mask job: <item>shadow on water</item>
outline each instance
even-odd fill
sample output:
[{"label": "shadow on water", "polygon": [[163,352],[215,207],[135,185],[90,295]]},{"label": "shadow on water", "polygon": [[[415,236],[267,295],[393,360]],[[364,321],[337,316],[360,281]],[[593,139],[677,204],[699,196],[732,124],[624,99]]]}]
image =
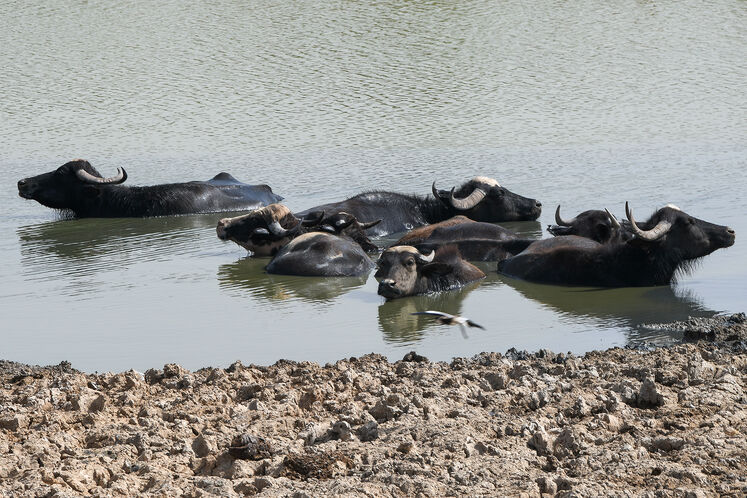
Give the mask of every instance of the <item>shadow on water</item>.
[{"label": "shadow on water", "polygon": [[462,303],[469,293],[482,284],[478,281],[457,290],[424,295],[407,297],[384,302],[378,309],[379,327],[385,342],[403,344],[419,342],[425,335],[423,331],[435,323],[432,318],[420,315],[411,315],[411,313],[430,310],[436,310],[457,315],[461,315]]},{"label": "shadow on water", "polygon": [[703,317],[713,316],[717,311],[706,308],[697,296],[690,292],[674,289],[670,286],[617,288],[608,289],[557,286],[536,284],[500,275],[500,280],[508,286],[518,291],[521,295],[557,312],[563,318],[587,320],[591,319],[604,326],[625,328],[629,343],[634,344],[649,341],[668,341],[679,337],[678,333],[665,330],[654,330],[645,325],[685,320],[690,316]]},{"label": "shadow on water", "polygon": [[364,285],[370,275],[358,277],[315,277],[276,275],[267,274],[263,269],[269,262],[271,258],[261,258],[247,257],[231,263],[219,266],[217,277],[219,284],[222,288],[237,296],[251,296],[275,302],[296,299],[314,303],[330,302],[343,295]]}]

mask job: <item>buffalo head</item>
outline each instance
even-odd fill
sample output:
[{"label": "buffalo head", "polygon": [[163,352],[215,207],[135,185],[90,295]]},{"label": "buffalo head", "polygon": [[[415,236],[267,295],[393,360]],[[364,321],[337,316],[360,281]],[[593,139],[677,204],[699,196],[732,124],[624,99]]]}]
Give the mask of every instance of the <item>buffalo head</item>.
[{"label": "buffalo head", "polygon": [[421,253],[413,246],[395,246],[383,252],[378,262],[375,277],[379,280],[378,293],[388,299],[451,289],[486,276],[482,271],[462,259],[455,247],[451,246],[442,247],[427,254]]},{"label": "buffalo head", "polygon": [[366,230],[375,226],[381,222],[381,219],[370,222],[360,222],[354,215],[344,212],[339,212],[327,217],[323,217],[319,225],[311,228],[311,230],[316,230],[347,237],[359,244],[364,251],[369,252],[378,251],[378,247],[370,240],[366,234]]},{"label": "buffalo head", "polygon": [[89,202],[100,195],[100,187],[104,185],[121,184],[128,178],[124,168],[118,168],[116,176],[109,178],[103,178],[89,162],[81,159],[76,159],[61,166],[54,171],[23,179],[18,182],[18,190],[21,197],[35,200],[45,206],[55,209],[69,209],[77,211],[83,203]]},{"label": "buffalo head", "polygon": [[457,189],[456,186],[449,191],[437,189],[434,182],[432,186],[433,195],[448,208],[473,220],[487,222],[536,220],[541,215],[541,202],[515,194],[502,186],[495,179],[484,177],[475,177]]},{"label": "buffalo head", "polygon": [[662,246],[682,260],[693,260],[707,255],[718,249],[729,247],[735,243],[735,232],[732,228],[707,222],[696,218],[682,211],[676,206],[668,205],[658,210],[649,218],[645,224],[648,229],[641,228],[635,221],[632,210],[626,201],[626,214],[632,230],[636,240],[646,244],[654,244]]},{"label": "buffalo head", "polygon": [[560,206],[558,205],[555,216],[556,225],[549,225],[547,229],[553,236],[574,235],[588,238],[604,244],[609,242],[618,240],[621,237],[625,238],[625,232],[614,215],[607,210],[586,210],[570,220],[563,219],[560,214]]},{"label": "buffalo head", "polygon": [[218,238],[222,240],[230,240],[259,256],[266,256],[273,255],[284,245],[301,233],[302,221],[297,219],[285,205],[275,203],[253,211],[248,214],[236,217],[221,219],[218,223],[216,230]]}]

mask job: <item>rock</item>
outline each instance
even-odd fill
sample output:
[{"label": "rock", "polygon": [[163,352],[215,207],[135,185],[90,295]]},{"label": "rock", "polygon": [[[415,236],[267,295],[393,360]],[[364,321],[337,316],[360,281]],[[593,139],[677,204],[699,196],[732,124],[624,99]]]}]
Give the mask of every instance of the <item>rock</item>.
[{"label": "rock", "polygon": [[371,416],[372,416],[378,421],[386,421],[394,419],[398,414],[399,410],[395,407],[390,406],[385,402],[383,400],[379,400],[373,407],[368,410]]},{"label": "rock", "polygon": [[350,425],[347,421],[339,421],[335,423],[332,429],[332,433],[336,435],[337,438],[343,441],[350,441],[352,438],[352,429]]},{"label": "rock", "polygon": [[552,446],[553,441],[543,427],[540,426],[531,436],[528,442],[528,446],[536,450],[539,455],[545,455],[550,453],[550,449]]},{"label": "rock", "polygon": [[540,493],[552,495],[556,494],[558,489],[555,480],[546,476],[544,476],[536,479],[537,485],[538,483]]},{"label": "rock", "polygon": [[12,432],[15,432],[28,426],[28,421],[25,415],[5,415],[0,417],[0,428],[5,429]]},{"label": "rock", "polygon": [[402,442],[398,445],[397,450],[399,452],[405,454],[409,453],[413,450],[414,446],[414,441],[410,440]]},{"label": "rock", "polygon": [[215,452],[212,442],[207,439],[202,435],[200,435],[192,441],[191,447],[195,454],[199,457],[205,457]]},{"label": "rock", "polygon": [[644,380],[642,384],[637,398],[639,406],[646,407],[657,407],[663,405],[665,402],[664,396],[660,393],[654,380],[649,377]]},{"label": "rock", "polygon": [[483,377],[488,383],[493,390],[501,390],[507,388],[509,383],[509,378],[507,374],[502,371],[496,372],[490,372],[484,375]]},{"label": "rock", "polygon": [[107,400],[106,396],[102,394],[93,399],[89,405],[88,410],[90,413],[99,412],[103,410],[106,404]]},{"label": "rock", "polygon": [[378,428],[378,423],[375,421],[371,421],[358,428],[357,432],[359,439],[363,442],[373,441],[378,439],[379,435]]},{"label": "rock", "polygon": [[261,437],[248,434],[242,434],[234,437],[228,450],[233,457],[239,459],[260,460],[266,458],[270,458],[272,453],[272,447],[268,441]]},{"label": "rock", "polygon": [[186,373],[184,369],[178,364],[171,363],[164,365],[163,371],[163,377],[166,378],[180,377]]},{"label": "rock", "polygon": [[403,357],[402,361],[407,362],[427,363],[429,361],[427,357],[419,355],[414,351],[412,351],[408,353]]}]

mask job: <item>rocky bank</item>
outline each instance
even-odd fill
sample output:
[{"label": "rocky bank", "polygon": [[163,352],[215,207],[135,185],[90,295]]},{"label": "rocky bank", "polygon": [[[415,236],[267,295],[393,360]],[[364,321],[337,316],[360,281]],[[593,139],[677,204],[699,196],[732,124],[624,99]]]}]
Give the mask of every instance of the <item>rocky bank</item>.
[{"label": "rocky bank", "polygon": [[[174,363],[159,370],[96,375],[80,373],[66,364],[42,368],[0,361],[0,494],[7,496],[244,496],[449,496],[453,495],[672,496],[747,496],[747,325],[742,314],[721,320],[728,331],[718,341],[703,341],[644,351],[618,348],[577,356],[547,352],[488,353],[436,363],[412,353],[394,364],[376,354],[325,365],[280,361],[269,367],[235,364],[226,369],[209,368],[190,373]],[[711,326],[700,322],[689,328]]]}]

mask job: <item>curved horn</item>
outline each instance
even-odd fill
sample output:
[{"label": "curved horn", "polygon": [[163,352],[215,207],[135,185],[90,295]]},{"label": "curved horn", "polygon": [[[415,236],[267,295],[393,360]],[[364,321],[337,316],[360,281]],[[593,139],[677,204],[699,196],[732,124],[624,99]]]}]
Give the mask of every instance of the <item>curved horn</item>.
[{"label": "curved horn", "polygon": [[382,218],[374,221],[370,222],[359,223],[360,227],[365,230],[373,227],[377,225],[382,222]]},{"label": "curved horn", "polygon": [[[313,226],[320,224],[324,216],[325,212],[323,210],[316,212],[312,212],[302,219],[296,218],[302,226],[306,227]],[[318,217],[312,218],[308,217],[319,212]]]},{"label": "curved horn", "polygon": [[652,241],[658,240],[668,232],[672,225],[670,222],[662,220],[652,229],[644,231],[637,226],[633,216],[632,209],[631,210],[627,201],[626,202],[626,215],[631,224],[633,230],[637,237],[643,240]]},{"label": "curved horn", "polygon": [[462,199],[458,199],[454,197],[455,186],[451,191],[449,200],[453,207],[459,210],[466,210],[470,209],[474,207],[481,201],[482,201],[487,194],[485,191],[480,188],[475,188],[470,195]]},{"label": "curved horn", "polygon": [[425,256],[421,253],[419,253],[419,260],[424,263],[429,263],[433,261],[435,255],[435,251],[433,249],[430,254],[426,256]]},{"label": "curved horn", "polygon": [[605,210],[608,215],[610,219],[610,221],[613,227],[614,228],[620,230],[621,226],[619,222],[615,216],[606,208],[605,209]]},{"label": "curved horn", "polygon": [[82,181],[87,183],[96,184],[119,184],[124,182],[127,178],[126,171],[122,168],[117,167],[117,174],[113,177],[107,178],[103,178],[97,177],[89,173],[83,169],[79,169],[76,173],[76,176]]},{"label": "curved horn", "polygon": [[287,236],[292,230],[287,230],[282,227],[277,220],[273,220],[268,226],[269,231],[274,235],[281,237]]},{"label": "curved horn", "polygon": [[575,220],[575,218],[569,221],[563,220],[561,216],[560,215],[560,205],[558,205],[556,209],[555,216],[556,225],[568,227],[572,225],[572,224]]}]

